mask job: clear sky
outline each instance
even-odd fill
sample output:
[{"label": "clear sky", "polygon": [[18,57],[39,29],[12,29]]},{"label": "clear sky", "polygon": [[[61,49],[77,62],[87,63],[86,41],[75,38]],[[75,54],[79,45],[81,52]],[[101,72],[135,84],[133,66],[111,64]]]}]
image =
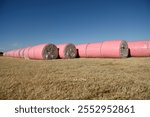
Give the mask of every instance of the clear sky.
[{"label": "clear sky", "polygon": [[107,40],[118,39],[123,39],[128,41],[137,40],[146,40],[150,39],[150,0],[0,0],[0,51],[25,47],[41,43],[52,43],[56,44],[61,43],[72,43],[76,44],[80,43],[95,42]]}]

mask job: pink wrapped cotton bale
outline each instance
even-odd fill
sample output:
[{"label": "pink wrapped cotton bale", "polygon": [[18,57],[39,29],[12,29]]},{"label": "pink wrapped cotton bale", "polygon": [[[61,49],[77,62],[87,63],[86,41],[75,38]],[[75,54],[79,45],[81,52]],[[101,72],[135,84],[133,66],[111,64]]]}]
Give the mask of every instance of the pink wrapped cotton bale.
[{"label": "pink wrapped cotton bale", "polygon": [[79,57],[86,58],[87,56],[86,52],[88,44],[88,43],[84,44],[80,44],[76,45],[76,47],[78,54]]},{"label": "pink wrapped cotton bale", "polygon": [[122,40],[112,40],[110,41],[104,41],[101,47],[101,53],[102,57],[107,58],[123,58],[128,57],[128,45],[126,41]]},{"label": "pink wrapped cotton bale", "polygon": [[22,48],[20,51],[20,57],[23,58],[24,56],[24,52],[25,48]]},{"label": "pink wrapped cotton bale", "polygon": [[13,57],[16,57],[16,51],[18,50],[14,50],[13,55]]},{"label": "pink wrapped cotton bale", "polygon": [[53,44],[42,44],[34,46],[33,46],[29,49],[28,54],[30,59],[36,59],[43,60],[56,59],[58,56],[58,51],[57,47]]},{"label": "pink wrapped cotton bale", "polygon": [[10,57],[13,57],[13,51],[14,50],[10,51]]},{"label": "pink wrapped cotton bale", "polygon": [[59,48],[59,57],[61,58],[68,59],[75,58],[77,55],[77,51],[75,45],[71,44],[60,44],[58,45],[57,46],[58,50]]},{"label": "pink wrapped cotton bale", "polygon": [[102,57],[101,52],[101,50],[102,42],[97,42],[99,43],[92,43],[88,44],[86,51],[87,57],[90,58],[97,58]]},{"label": "pink wrapped cotton bale", "polygon": [[10,51],[7,51],[6,54],[7,57],[10,57]]},{"label": "pink wrapped cotton bale", "polygon": [[18,49],[17,52],[17,58],[20,58],[20,53],[21,49]]},{"label": "pink wrapped cotton bale", "polygon": [[24,49],[24,57],[25,59],[29,59],[29,54],[28,56],[29,50],[31,47],[28,47]]},{"label": "pink wrapped cotton bale", "polygon": [[7,52],[6,56],[11,57],[12,57],[12,51],[7,51],[6,54]]},{"label": "pink wrapped cotton bale", "polygon": [[145,41],[147,40],[143,41],[140,41],[128,42],[128,46],[130,50],[130,56],[135,57],[146,57],[150,56],[150,45],[149,41]]},{"label": "pink wrapped cotton bale", "polygon": [[15,50],[14,55],[14,57],[19,58],[20,57],[19,52],[20,54],[20,49],[16,49],[18,50]]},{"label": "pink wrapped cotton bale", "polygon": [[14,51],[12,53],[12,57],[15,57],[15,50],[11,50]]}]

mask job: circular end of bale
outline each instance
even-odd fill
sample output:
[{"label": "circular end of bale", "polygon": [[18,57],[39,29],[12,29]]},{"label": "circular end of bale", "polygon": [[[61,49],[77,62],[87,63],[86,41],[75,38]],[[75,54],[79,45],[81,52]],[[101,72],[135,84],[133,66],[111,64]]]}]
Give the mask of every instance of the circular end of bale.
[{"label": "circular end of bale", "polygon": [[75,45],[71,44],[68,44],[65,48],[64,52],[65,58],[69,59],[74,58],[76,58],[77,54],[77,51]]},{"label": "circular end of bale", "polygon": [[123,58],[127,58],[129,53],[128,46],[127,42],[123,40],[122,42],[121,40],[120,49],[120,57]]},{"label": "circular end of bale", "polygon": [[52,59],[56,59],[58,56],[58,51],[57,47],[53,44],[49,44],[45,46],[43,50],[42,57],[43,55],[43,59],[48,60]]}]

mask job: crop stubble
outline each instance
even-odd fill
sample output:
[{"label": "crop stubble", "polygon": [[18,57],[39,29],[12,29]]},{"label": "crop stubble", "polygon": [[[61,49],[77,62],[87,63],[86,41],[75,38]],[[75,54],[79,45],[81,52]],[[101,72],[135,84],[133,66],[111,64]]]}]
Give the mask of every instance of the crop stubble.
[{"label": "crop stubble", "polygon": [[116,59],[93,58],[83,59],[85,58],[79,59],[69,59],[43,60],[27,60],[15,58],[4,57],[0,57],[0,99],[150,99],[150,58],[138,58]]}]

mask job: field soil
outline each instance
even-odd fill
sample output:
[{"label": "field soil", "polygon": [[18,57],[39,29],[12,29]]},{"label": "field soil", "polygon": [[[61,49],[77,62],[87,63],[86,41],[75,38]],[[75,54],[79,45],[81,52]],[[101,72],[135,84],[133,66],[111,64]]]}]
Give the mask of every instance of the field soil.
[{"label": "field soil", "polygon": [[19,58],[0,57],[0,99],[60,99],[118,99],[150,99],[150,58],[138,58],[116,59],[92,58],[73,59],[67,60],[69,59],[43,60],[27,60]]}]

